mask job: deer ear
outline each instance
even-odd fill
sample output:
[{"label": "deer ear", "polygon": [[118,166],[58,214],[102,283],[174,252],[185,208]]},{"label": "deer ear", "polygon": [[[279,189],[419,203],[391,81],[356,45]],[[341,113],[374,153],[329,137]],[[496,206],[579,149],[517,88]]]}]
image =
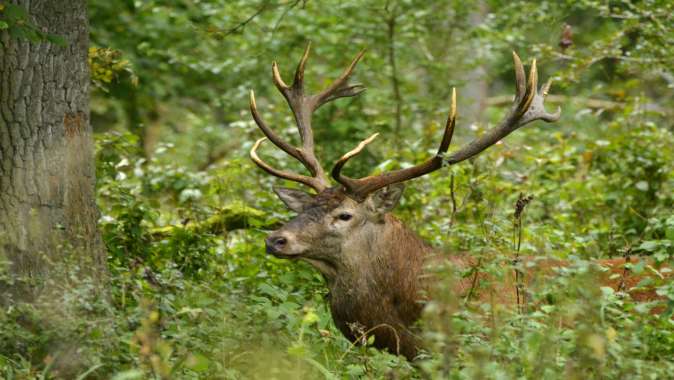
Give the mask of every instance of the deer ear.
[{"label": "deer ear", "polygon": [[313,200],[314,196],[308,193],[298,190],[287,188],[277,187],[272,188],[280,199],[289,209],[298,213],[302,212],[311,201]]},{"label": "deer ear", "polygon": [[396,207],[402,195],[405,186],[401,183],[397,183],[385,187],[379,190],[372,195],[372,200],[374,205],[375,211],[382,214],[389,212]]}]

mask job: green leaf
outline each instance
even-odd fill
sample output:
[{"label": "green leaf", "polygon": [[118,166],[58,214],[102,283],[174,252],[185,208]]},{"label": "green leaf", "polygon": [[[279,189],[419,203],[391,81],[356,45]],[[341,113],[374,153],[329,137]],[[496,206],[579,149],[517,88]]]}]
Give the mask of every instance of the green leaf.
[{"label": "green leaf", "polygon": [[1,21],[0,19],[0,30],[3,30],[9,28],[9,26],[5,21]]},{"label": "green leaf", "polygon": [[208,370],[210,364],[210,360],[206,356],[199,354],[190,355],[186,362],[186,366],[192,370],[198,372],[203,372]]},{"label": "green leaf", "polygon": [[350,364],[349,364],[346,369],[346,373],[352,378],[358,378],[365,374],[365,370],[362,365]]},{"label": "green leaf", "polygon": [[288,347],[287,351],[289,355],[300,358],[306,357],[308,353],[307,351],[307,347],[303,344],[300,342],[296,342],[289,347]]},{"label": "green leaf", "polygon": [[332,380],[336,380],[339,378],[334,375],[324,366],[318,362],[310,358],[305,358],[304,360],[320,371],[324,376],[325,379]]},{"label": "green leaf", "polygon": [[653,252],[654,251],[660,246],[659,241],[655,240],[650,240],[652,241],[644,241],[638,248],[649,252]]},{"label": "green leaf", "polygon": [[645,268],[645,262],[642,260],[641,260],[635,264],[632,268],[633,272],[639,274],[643,272]]},{"label": "green leaf", "polygon": [[263,283],[258,285],[258,289],[263,293],[269,296],[274,299],[281,301],[285,301],[288,296],[286,292],[279,288],[271,285],[268,283]]},{"label": "green leaf", "polygon": [[672,226],[667,228],[666,227],[665,234],[666,238],[672,241],[674,241],[674,226]]},{"label": "green leaf", "polygon": [[27,19],[29,16],[28,12],[23,7],[13,4],[7,4],[4,13],[8,20],[18,20]]},{"label": "green leaf", "polygon": [[615,293],[614,289],[613,289],[609,287],[602,287],[600,288],[602,293],[603,294],[605,298],[606,297],[613,295]]},{"label": "green leaf", "polygon": [[635,184],[635,186],[636,188],[641,191],[648,191],[649,189],[649,183],[646,181],[640,181]]},{"label": "green leaf", "polygon": [[135,370],[130,370],[118,373],[114,376],[113,375],[112,380],[134,380],[143,378],[143,374],[144,373],[139,370],[133,369]]},{"label": "green leaf", "polygon": [[669,254],[668,254],[662,250],[661,250],[657,252],[652,256],[654,257],[656,261],[661,263],[665,261],[669,258]]},{"label": "green leaf", "polygon": [[86,379],[88,376],[99,368],[103,366],[103,364],[96,364],[88,369],[88,370],[78,376],[76,380],[86,380]]}]

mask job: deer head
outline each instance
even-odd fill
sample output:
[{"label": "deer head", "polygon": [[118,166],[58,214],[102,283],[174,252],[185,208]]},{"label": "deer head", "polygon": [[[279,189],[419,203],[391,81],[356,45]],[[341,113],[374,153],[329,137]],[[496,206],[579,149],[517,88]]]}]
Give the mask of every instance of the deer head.
[{"label": "deer head", "polygon": [[[558,120],[561,110],[547,114],[542,105],[550,86],[550,80],[539,90],[536,63],[534,59],[527,81],[521,59],[513,52],[516,81],[516,96],[511,110],[499,125],[450,155],[446,154],[451,142],[456,122],[456,89],[452,91],[451,107],[437,154],[419,165],[363,178],[351,178],[342,173],[342,169],[349,159],[357,155],[378,136],[378,132],[359,143],[357,147],[343,155],[332,167],[331,176],[338,184],[332,187],[314,152],[314,142],[311,124],[313,114],[321,105],[338,98],[355,96],[366,90],[361,84],[349,84],[349,80],[356,65],[363,56],[363,50],[358,54],[340,77],[324,90],[316,94],[304,94],[304,70],[310,49],[308,45],[297,67],[292,85],[287,85],[281,77],[276,61],[272,65],[273,82],[286,100],[293,113],[302,143],[301,147],[292,146],[273,132],[262,119],[257,109],[254,93],[250,94],[250,109],[254,120],[266,137],[257,140],[250,152],[251,159],[262,169],[275,176],[297,182],[312,188],[317,194],[311,194],[296,190],[280,188],[274,190],[286,206],[299,215],[266,238],[266,246],[269,253],[282,258],[299,258],[310,262],[325,274],[333,277],[344,260],[348,261],[349,248],[357,248],[356,240],[364,243],[375,240],[385,221],[385,215],[395,207],[402,193],[403,182],[435,171],[446,165],[452,165],[473,157],[522,126],[535,120],[553,121]],[[299,161],[310,172],[310,176],[281,171],[264,162],[257,154],[257,150],[266,139]]]},{"label": "deer head", "polygon": [[[425,255],[432,249],[389,213],[396,206],[403,192],[403,182],[435,171],[446,165],[452,165],[473,157],[521,127],[535,120],[556,121],[562,112],[548,113],[544,110],[543,101],[550,87],[550,80],[539,89],[536,63],[534,59],[527,79],[520,57],[513,53],[516,83],[516,95],[510,111],[498,125],[453,153],[447,155],[456,123],[456,90],[452,91],[450,110],[436,155],[416,166],[361,178],[352,178],[342,173],[345,164],[360,152],[377,137],[377,133],[364,140],[335,163],[330,173],[337,184],[332,187],[314,152],[314,142],[311,124],[313,113],[322,105],[337,98],[357,96],[365,89],[361,84],[349,84],[349,79],[363,52],[359,53],[343,73],[327,88],[316,94],[306,94],[304,88],[304,70],[310,49],[308,45],[297,67],[292,85],[287,85],[281,77],[276,62],[272,64],[273,81],[286,100],[295,118],[302,146],[296,147],[283,140],[268,127],[258,112],[253,91],[250,97],[250,109],[255,122],[266,137],[256,141],[250,152],[251,159],[262,169],[275,176],[303,184],[314,190],[314,194],[292,189],[278,188],[274,190],[288,208],[299,214],[265,239],[267,252],[281,258],[305,260],[318,269],[325,277],[331,290],[331,310],[336,324],[345,335],[355,341],[359,336],[351,327],[356,323],[376,336],[376,345],[413,357],[416,350],[416,340],[408,328],[418,318],[421,308],[418,301],[418,294],[421,287],[419,280]],[[299,161],[311,175],[305,175],[278,170],[265,162],[256,153],[266,139]]]}]

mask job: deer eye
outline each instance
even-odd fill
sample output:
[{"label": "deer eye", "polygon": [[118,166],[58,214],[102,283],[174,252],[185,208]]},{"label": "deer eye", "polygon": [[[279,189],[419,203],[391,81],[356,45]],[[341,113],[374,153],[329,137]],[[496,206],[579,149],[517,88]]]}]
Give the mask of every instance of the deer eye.
[{"label": "deer eye", "polygon": [[338,219],[343,221],[347,221],[351,219],[352,217],[352,215],[348,213],[341,213],[338,215]]}]

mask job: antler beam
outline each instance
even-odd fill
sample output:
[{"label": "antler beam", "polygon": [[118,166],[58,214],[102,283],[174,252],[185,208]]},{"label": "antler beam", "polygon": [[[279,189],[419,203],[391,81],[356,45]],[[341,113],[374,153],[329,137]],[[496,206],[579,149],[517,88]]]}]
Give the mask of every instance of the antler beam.
[{"label": "antler beam", "polygon": [[390,184],[404,181],[424,175],[440,168],[443,164],[442,157],[446,152],[451,142],[456,122],[456,88],[452,89],[452,99],[450,111],[446,123],[442,141],[435,156],[421,164],[408,168],[384,173],[380,175],[367,177],[359,179],[351,178],[341,174],[341,170],[348,160],[358,154],[370,143],[378,136],[378,132],[361,142],[356,148],[345,154],[337,161],[332,170],[332,177],[339,183],[343,185],[349,194],[358,200],[363,201],[370,193]]},{"label": "antler beam", "polygon": [[515,100],[510,112],[499,124],[480,137],[471,142],[446,158],[445,162],[450,165],[469,159],[499,141],[517,129],[536,120],[542,120],[546,122],[553,122],[558,120],[562,114],[559,106],[554,113],[547,113],[544,108],[544,100],[551,86],[552,81],[550,78],[540,89],[537,89],[538,77],[536,59],[533,60],[529,74],[528,82],[526,81],[523,66],[517,54],[513,52],[513,60],[516,76],[516,86],[517,90]]},{"label": "antler beam", "polygon": [[401,182],[427,174],[440,168],[445,164],[450,165],[466,160],[478,154],[517,129],[535,120],[550,122],[558,120],[562,112],[559,107],[555,113],[547,113],[544,108],[544,99],[548,92],[551,84],[550,79],[539,91],[537,87],[538,79],[536,63],[534,58],[527,81],[523,66],[519,57],[513,51],[513,59],[516,81],[516,96],[511,110],[501,122],[482,136],[472,141],[448,157],[444,157],[451,141],[456,121],[456,92],[453,88],[451,110],[446,124],[442,141],[436,155],[422,164],[407,168],[358,179],[351,178],[341,174],[341,170],[349,159],[359,154],[366,146],[374,140],[376,134],[363,141],[354,149],[341,157],[334,166],[332,172],[332,177],[344,187],[349,195],[357,200],[362,201],[371,193],[388,185]]},{"label": "antler beam", "polygon": [[251,91],[250,104],[251,113],[257,125],[267,138],[278,147],[299,161],[309,170],[311,177],[277,170],[260,159],[256,152],[264,138],[255,143],[250,152],[251,159],[262,169],[275,176],[302,183],[320,192],[330,186],[329,181],[315,154],[313,132],[311,124],[313,112],[325,103],[339,98],[356,96],[365,90],[365,87],[359,84],[349,84],[348,81],[356,65],[363,56],[364,51],[360,52],[342,74],[327,88],[315,95],[304,95],[304,72],[311,45],[308,44],[296,69],[292,85],[287,85],[281,77],[277,63],[273,61],[272,68],[272,75],[274,83],[286,100],[294,116],[300,136],[302,147],[300,148],[293,146],[282,139],[271,130],[262,119],[257,109],[253,91]]}]

